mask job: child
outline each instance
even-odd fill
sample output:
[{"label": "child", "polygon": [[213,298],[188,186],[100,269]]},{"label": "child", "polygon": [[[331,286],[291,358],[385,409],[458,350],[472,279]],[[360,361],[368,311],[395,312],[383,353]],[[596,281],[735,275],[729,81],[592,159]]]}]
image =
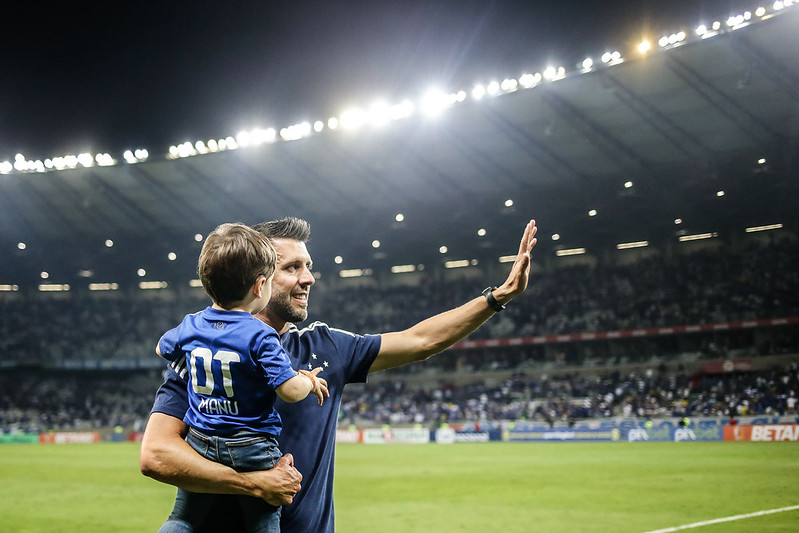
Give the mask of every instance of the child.
[{"label": "child", "polygon": [[[214,304],[200,312],[186,316],[179,326],[165,333],[159,341],[155,352],[169,361],[176,370],[188,373],[189,410],[184,420],[190,428],[186,441],[203,456],[242,471],[270,469],[281,456],[276,439],[281,430],[281,419],[273,407],[276,396],[292,404],[314,393],[320,406],[328,395],[326,380],[315,377],[322,369],[293,371],[275,330],[253,316],[264,308],[269,300],[276,259],[275,249],[263,235],[242,224],[222,224],[209,235],[202,248],[198,263],[199,278]],[[202,523],[216,495],[195,493],[179,489],[174,509],[160,532],[193,531]],[[279,532],[280,509],[256,498],[239,496],[239,503],[249,531]]]}]

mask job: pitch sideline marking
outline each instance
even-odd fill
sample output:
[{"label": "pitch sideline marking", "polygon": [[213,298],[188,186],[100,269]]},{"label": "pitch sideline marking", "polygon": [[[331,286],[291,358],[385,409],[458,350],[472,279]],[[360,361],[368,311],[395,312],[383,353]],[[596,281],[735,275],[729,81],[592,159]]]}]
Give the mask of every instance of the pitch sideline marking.
[{"label": "pitch sideline marking", "polygon": [[700,527],[720,523],[734,521],[742,519],[767,515],[788,511],[799,510],[799,505],[779,508],[754,512],[752,513],[731,516],[689,524],[662,529],[654,530],[645,533],[670,533],[682,530]]}]

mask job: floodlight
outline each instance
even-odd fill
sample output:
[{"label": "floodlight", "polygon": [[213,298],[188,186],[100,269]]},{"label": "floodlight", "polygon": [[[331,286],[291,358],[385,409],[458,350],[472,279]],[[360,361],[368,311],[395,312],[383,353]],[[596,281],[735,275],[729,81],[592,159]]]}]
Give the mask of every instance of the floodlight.
[{"label": "floodlight", "polygon": [[347,129],[356,129],[363,125],[366,120],[366,113],[362,110],[358,108],[352,108],[344,111],[340,116],[339,123],[342,128]]}]

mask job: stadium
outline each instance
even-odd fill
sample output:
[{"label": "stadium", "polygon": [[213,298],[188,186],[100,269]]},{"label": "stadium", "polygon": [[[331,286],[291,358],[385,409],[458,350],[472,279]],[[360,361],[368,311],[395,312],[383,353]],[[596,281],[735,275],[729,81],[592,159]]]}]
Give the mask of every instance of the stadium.
[{"label": "stadium", "polygon": [[257,223],[292,215],[310,221],[313,274],[309,320],[364,334],[398,331],[467,302],[508,277],[525,224],[533,217],[539,228],[528,289],[468,337],[428,360],[372,374],[367,383],[346,385],[337,419],[336,522],[339,531],[722,531],[794,531],[798,517],[799,363],[799,182],[799,7],[786,0],[760,5],[704,5],[702,20],[655,20],[643,38],[590,42],[568,59],[526,63],[503,72],[458,71],[432,90],[390,81],[383,100],[336,101],[299,91],[307,110],[277,112],[242,129],[119,147],[97,141],[91,151],[55,152],[67,143],[28,149],[0,133],[0,406],[0,526],[7,531],[156,531],[170,511],[176,489],[141,476],[137,464],[140,441],[165,367],[153,350],[161,334],[209,302],[197,277],[197,257],[206,235],[223,222]]}]

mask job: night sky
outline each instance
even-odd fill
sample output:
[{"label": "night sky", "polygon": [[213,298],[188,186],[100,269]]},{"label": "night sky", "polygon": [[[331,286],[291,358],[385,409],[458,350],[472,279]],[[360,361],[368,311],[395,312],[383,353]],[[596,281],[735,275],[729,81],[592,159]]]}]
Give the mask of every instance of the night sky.
[{"label": "night sky", "polygon": [[163,154],[169,145],[189,140],[217,138],[255,127],[280,127],[307,120],[326,119],[352,104],[366,105],[379,96],[389,101],[416,97],[434,85],[449,90],[470,89],[473,84],[543,69],[549,62],[571,68],[588,54],[596,57],[609,48],[630,51],[645,35],[656,41],[660,35],[725,18],[737,9],[756,7],[755,3],[738,0],[542,1],[513,2],[460,0],[383,2],[375,1],[297,1],[285,2],[183,1],[82,3],[79,7],[66,3],[5,8],[0,38],[0,161],[10,159],[19,151],[32,159],[89,151],[120,153],[124,149],[142,147]]}]

